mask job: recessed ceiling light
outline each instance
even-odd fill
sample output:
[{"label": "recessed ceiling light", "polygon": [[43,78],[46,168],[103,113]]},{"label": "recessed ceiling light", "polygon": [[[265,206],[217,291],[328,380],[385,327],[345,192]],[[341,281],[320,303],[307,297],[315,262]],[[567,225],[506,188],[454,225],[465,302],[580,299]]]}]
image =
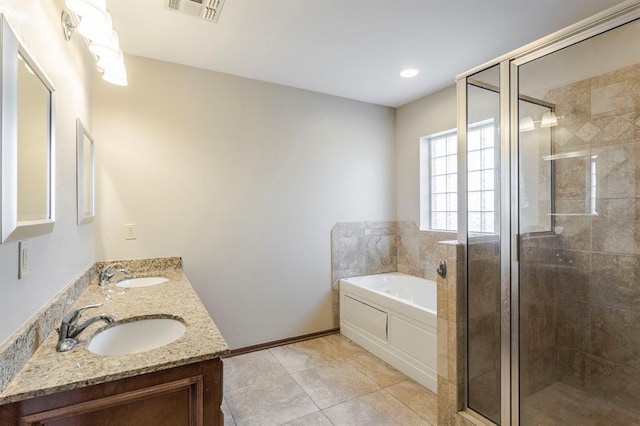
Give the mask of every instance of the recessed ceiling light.
[{"label": "recessed ceiling light", "polygon": [[419,70],[411,68],[408,68],[400,72],[400,76],[404,78],[409,78],[414,77],[419,74]]}]

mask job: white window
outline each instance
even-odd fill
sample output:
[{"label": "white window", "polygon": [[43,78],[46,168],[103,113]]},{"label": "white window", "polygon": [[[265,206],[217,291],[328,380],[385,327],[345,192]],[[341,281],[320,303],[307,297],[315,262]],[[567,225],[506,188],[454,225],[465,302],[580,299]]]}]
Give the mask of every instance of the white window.
[{"label": "white window", "polygon": [[426,137],[421,139],[421,229],[452,231],[457,230],[457,135],[455,129]]},{"label": "white window", "polygon": [[[421,221],[420,228],[424,230],[457,231],[457,138],[456,129],[421,138],[420,150],[421,162]],[[467,147],[468,185],[468,223],[469,232],[480,233],[495,233],[494,167],[495,161],[495,129],[492,120],[488,120],[469,126]]]},{"label": "white window", "polygon": [[492,119],[484,122],[477,123],[469,127],[467,146],[467,158],[468,178],[467,182],[468,200],[468,231],[474,233],[494,233],[496,213],[494,195],[495,179],[494,175],[495,155],[495,130]]}]

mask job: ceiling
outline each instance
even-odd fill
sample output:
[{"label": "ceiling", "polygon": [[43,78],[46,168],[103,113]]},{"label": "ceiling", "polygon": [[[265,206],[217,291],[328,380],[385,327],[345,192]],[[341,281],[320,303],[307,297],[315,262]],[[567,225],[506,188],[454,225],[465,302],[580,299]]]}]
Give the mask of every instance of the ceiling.
[{"label": "ceiling", "polygon": [[[124,53],[131,54],[329,94],[386,106],[397,107],[452,84],[456,75],[578,21],[622,2],[615,0],[226,0],[218,22],[213,24],[195,17],[165,10],[163,0],[107,0]],[[407,67],[418,68],[422,73],[411,79],[400,78],[399,72]]]}]

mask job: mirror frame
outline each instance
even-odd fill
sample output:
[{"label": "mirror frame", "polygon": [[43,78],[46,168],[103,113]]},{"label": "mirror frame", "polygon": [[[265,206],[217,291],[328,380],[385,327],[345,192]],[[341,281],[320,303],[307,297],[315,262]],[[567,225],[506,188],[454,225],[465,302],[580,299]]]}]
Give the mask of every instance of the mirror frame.
[{"label": "mirror frame", "polygon": [[[78,225],[86,224],[93,221],[95,214],[95,142],[92,136],[86,129],[78,117],[76,128],[77,162],[77,221]],[[90,163],[86,165],[84,161],[85,157],[85,141],[90,141],[90,154],[89,152]],[[90,168],[89,173],[89,188],[85,188],[85,167],[87,166]],[[89,197],[89,210],[88,214],[84,211],[85,201],[85,192]]]},{"label": "mirror frame", "polygon": [[[55,163],[54,159],[55,145],[55,90],[51,82],[29,54],[9,25],[5,16],[0,13],[0,43],[2,50],[0,68],[0,80],[1,88],[0,111],[1,124],[0,141],[0,192],[1,198],[0,211],[0,243],[20,240],[52,232],[55,221]],[[22,57],[49,92],[48,144],[48,185],[47,198],[48,214],[46,219],[23,221],[18,221],[18,114],[17,110],[18,94],[18,53]]]}]

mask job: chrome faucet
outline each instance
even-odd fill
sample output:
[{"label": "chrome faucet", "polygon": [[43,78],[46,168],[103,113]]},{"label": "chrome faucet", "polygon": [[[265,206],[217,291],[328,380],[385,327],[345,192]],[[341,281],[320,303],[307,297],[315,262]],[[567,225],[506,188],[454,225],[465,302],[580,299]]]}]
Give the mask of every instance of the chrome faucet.
[{"label": "chrome faucet", "polygon": [[[118,263],[107,265],[103,267],[100,273],[99,286],[103,287],[109,285],[111,280],[115,275],[120,274],[128,274],[131,272],[127,269],[124,269],[122,264]],[[113,270],[114,268],[120,268],[114,271]]]},{"label": "chrome faucet", "polygon": [[101,314],[91,318],[81,324],[78,324],[80,316],[85,310],[102,306],[102,304],[95,304],[82,307],[67,313],[62,320],[61,326],[57,329],[59,337],[57,342],[56,349],[59,352],[64,352],[73,349],[78,343],[77,336],[90,325],[98,321],[104,321],[107,323],[112,323],[117,320],[114,316],[107,314]]}]

